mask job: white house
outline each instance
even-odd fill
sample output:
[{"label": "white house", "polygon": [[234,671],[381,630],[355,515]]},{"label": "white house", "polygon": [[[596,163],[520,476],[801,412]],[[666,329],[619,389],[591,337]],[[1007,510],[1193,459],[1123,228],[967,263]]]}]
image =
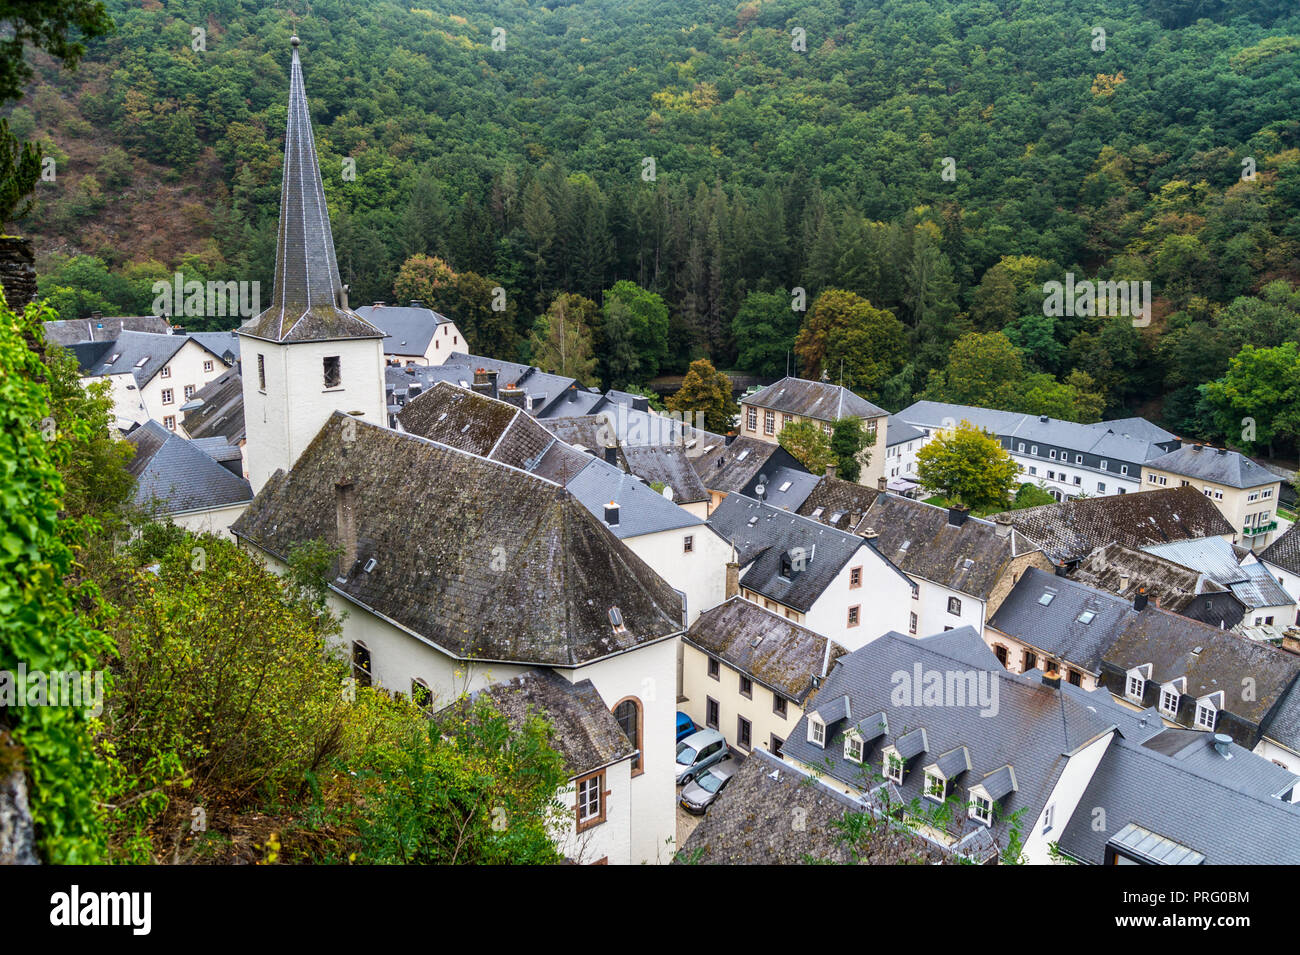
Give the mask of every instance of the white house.
[{"label": "white house", "polygon": [[356,313],[384,333],[384,352],[386,360],[401,365],[440,366],[455,352],[464,352],[465,338],[452,319],[427,307],[421,301],[413,300],[407,306],[398,306],[377,302],[372,305],[357,307]]}]

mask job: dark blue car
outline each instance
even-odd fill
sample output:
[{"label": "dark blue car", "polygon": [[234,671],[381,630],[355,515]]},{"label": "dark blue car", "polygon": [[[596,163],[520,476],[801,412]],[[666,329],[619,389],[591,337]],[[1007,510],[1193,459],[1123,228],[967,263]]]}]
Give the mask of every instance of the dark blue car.
[{"label": "dark blue car", "polygon": [[682,712],[678,711],[676,715],[676,737],[675,742],[679,742],[696,731],[695,725],[688,715]]}]

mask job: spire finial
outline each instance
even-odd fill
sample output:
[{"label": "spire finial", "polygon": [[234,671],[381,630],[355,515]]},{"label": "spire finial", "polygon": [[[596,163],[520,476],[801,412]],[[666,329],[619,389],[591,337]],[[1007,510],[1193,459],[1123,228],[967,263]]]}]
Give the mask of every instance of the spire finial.
[{"label": "spire finial", "polygon": [[292,47],[296,49],[300,44],[300,38],[295,34],[290,37],[290,43]]}]

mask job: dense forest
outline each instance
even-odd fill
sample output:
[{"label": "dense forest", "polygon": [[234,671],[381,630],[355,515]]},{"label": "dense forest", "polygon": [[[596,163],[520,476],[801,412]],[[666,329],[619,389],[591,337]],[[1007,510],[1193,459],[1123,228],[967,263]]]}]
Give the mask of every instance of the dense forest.
[{"label": "dense forest", "polygon": [[[42,142],[57,171],[18,228],[38,241],[42,294],[63,316],[148,312],[153,281],[182,269],[190,279],[259,280],[270,297],[291,33],[297,31],[341,266],[355,303],[395,298],[404,263],[456,296],[433,299],[462,323],[473,347],[504,357],[530,359],[540,340],[534,324],[563,293],[598,302],[586,310],[603,383],[639,384],[707,355],[717,367],[763,375],[831,373],[892,410],[922,395],[1091,419],[1142,412],[1184,434],[1285,454],[1300,433],[1300,395],[1262,387],[1280,374],[1300,381],[1300,7],[1290,0],[744,0],[581,0],[570,2],[329,0],[271,5],[252,0],[109,0],[116,33],[93,42],[75,73],[34,56],[38,78],[8,115],[17,136]],[[1147,327],[1125,317],[1044,315],[1043,283],[1077,279],[1150,281],[1154,302]],[[667,308],[667,325],[652,343],[628,337],[639,295]],[[629,342],[649,357],[611,368],[610,357]],[[504,314],[485,304],[496,286],[507,290]]]}]

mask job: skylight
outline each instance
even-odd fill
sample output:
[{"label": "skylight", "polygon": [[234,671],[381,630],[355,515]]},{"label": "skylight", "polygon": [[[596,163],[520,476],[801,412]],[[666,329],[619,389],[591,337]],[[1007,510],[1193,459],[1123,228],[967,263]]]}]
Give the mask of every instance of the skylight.
[{"label": "skylight", "polygon": [[820,518],[825,509],[821,507],[817,507],[812,513],[811,516],[814,520]]},{"label": "skylight", "polygon": [[1051,591],[1045,591],[1040,597],[1038,601],[1041,605],[1046,606],[1052,602],[1055,596],[1055,593]]},{"label": "skylight", "polygon": [[736,461],[743,461],[750,453],[749,448],[740,453],[737,457]]},{"label": "skylight", "polygon": [[1096,615],[1094,611],[1086,610],[1081,613],[1077,619],[1079,623],[1090,624]]},{"label": "skylight", "polygon": [[784,481],[778,489],[778,493],[783,493],[789,490],[792,484],[792,481]]}]

